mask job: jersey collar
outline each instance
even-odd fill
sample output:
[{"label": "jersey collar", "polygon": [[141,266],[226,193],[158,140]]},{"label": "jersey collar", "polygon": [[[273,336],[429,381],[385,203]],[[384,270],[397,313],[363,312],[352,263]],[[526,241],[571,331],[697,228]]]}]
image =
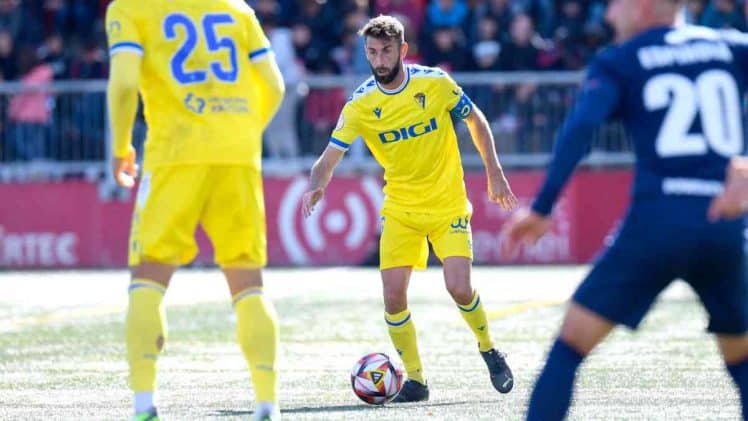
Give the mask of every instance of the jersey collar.
[{"label": "jersey collar", "polygon": [[386,89],[381,86],[378,82],[376,84],[379,90],[383,93],[387,95],[393,95],[397,94],[402,91],[406,88],[410,80],[410,70],[408,65],[404,65],[403,70],[405,73],[405,77],[403,81],[399,87],[392,89]]}]

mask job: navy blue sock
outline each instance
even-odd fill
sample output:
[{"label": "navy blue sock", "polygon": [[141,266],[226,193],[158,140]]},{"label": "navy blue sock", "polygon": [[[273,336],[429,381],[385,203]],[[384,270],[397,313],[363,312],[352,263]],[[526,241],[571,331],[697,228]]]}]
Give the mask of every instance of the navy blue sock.
[{"label": "navy blue sock", "polygon": [[564,342],[561,338],[557,338],[552,347],[543,370],[536,381],[530,400],[527,417],[527,421],[551,421],[562,420],[565,416],[570,405],[576,371],[584,357]]},{"label": "navy blue sock", "polygon": [[742,414],[744,420],[748,420],[748,359],[746,359],[741,362],[736,364],[727,365],[727,369],[729,373],[738,387],[742,406]]}]

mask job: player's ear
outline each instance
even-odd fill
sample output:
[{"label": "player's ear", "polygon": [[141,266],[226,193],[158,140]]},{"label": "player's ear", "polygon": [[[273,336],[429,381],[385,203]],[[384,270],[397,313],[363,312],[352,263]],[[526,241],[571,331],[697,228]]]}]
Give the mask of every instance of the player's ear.
[{"label": "player's ear", "polygon": [[405,41],[403,41],[400,47],[401,49],[400,54],[403,58],[407,56],[408,47],[408,43]]}]

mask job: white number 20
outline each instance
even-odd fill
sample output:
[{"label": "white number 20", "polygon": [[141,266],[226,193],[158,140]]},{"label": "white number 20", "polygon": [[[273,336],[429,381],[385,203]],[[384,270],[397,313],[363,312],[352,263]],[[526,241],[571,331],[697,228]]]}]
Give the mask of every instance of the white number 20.
[{"label": "white number 20", "polygon": [[[644,106],[650,111],[669,107],[658,134],[655,145],[657,154],[662,158],[706,154],[709,147],[722,156],[729,157],[743,152],[743,135],[738,88],[732,76],[724,70],[710,70],[701,74],[693,81],[679,74],[661,74],[650,79],[644,87]],[[699,113],[703,133],[688,133],[693,123],[697,113]]]}]

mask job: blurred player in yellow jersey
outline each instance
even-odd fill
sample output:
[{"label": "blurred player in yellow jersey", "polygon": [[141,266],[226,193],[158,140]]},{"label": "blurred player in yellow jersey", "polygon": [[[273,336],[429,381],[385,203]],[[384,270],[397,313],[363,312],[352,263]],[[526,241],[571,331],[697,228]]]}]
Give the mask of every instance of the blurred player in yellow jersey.
[{"label": "blurred player in yellow jersey", "polygon": [[428,240],[443,263],[446,286],[478,341],[479,350],[488,367],[492,384],[501,393],[508,393],[513,387],[513,377],[503,355],[495,349],[488,329],[486,315],[477,292],[473,288],[470,280],[472,253],[470,221],[472,210],[466,194],[460,156],[452,117],[465,121],[486,168],[489,199],[509,211],[517,203],[498,161],[490,128],[482,113],[447,74],[440,69],[414,65],[404,66],[403,59],[407,52],[403,25],[392,16],[380,16],[370,20],[360,33],[365,39],[366,53],[373,75],[356,90],[344,107],[328,147],[312,168],[309,191],[303,196],[303,211],[308,216],[322,197],[335,168],[356,138],[362,137],[375,158],[384,169],[385,199],[382,211],[383,227],[380,245],[380,262],[385,309],[385,318],[391,338],[404,363],[409,378],[394,402],[422,401],[428,399],[429,393],[418,353],[415,328],[407,304],[407,289],[412,268],[425,268],[428,256]]},{"label": "blurred player in yellow jersey", "polygon": [[127,319],[127,345],[136,420],[158,420],[154,397],[156,386],[156,361],[167,335],[162,299],[175,268],[191,261],[197,253],[194,231],[200,223],[214,244],[215,260],[226,276],[236,312],[238,340],[248,362],[255,391],[257,419],[279,419],[280,414],[276,398],[276,351],[278,344],[278,328],[274,307],[263,295],[261,269],[266,263],[266,232],[261,170],[261,135],[280,104],[284,89],[280,72],[253,10],[242,0],[115,0],[109,5],[106,22],[111,63],[108,99],[113,141],[113,171],[119,184],[132,188],[137,173],[135,152],[131,145],[131,134],[140,90],[148,129],[143,168],[132,221],[129,261],[132,272]]}]

